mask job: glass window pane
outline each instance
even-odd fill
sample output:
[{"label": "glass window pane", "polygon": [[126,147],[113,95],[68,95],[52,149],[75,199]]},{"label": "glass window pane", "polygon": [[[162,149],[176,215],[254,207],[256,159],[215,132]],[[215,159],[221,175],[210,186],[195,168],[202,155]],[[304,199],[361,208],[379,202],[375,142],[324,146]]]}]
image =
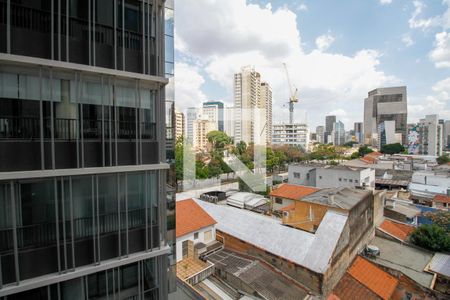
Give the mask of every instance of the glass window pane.
[{"label": "glass window pane", "polygon": [[16,74],[4,73],[0,73],[0,97],[5,98],[18,98],[18,78]]}]

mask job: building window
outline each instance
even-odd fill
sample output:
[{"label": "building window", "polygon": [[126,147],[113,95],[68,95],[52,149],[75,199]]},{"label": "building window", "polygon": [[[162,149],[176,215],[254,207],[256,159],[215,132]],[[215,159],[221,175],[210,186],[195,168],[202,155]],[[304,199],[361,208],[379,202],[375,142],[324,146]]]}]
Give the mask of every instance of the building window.
[{"label": "building window", "polygon": [[342,180],[342,178],[339,178],[340,183]]},{"label": "building window", "polygon": [[349,179],[349,182],[353,183],[353,179]]},{"label": "building window", "polygon": [[283,204],[283,200],[280,198],[275,198],[276,205],[277,204]]},{"label": "building window", "polygon": [[195,234],[194,232],[194,239],[197,240],[199,235],[197,231]]},{"label": "building window", "polygon": [[307,173],[306,178],[308,181],[310,179],[310,175],[311,174]]},{"label": "building window", "polygon": [[355,183],[358,183],[358,180],[355,180]]},{"label": "building window", "polygon": [[299,179],[300,179],[300,173],[296,172],[293,173],[294,177],[294,178]]},{"label": "building window", "polygon": [[322,179],[322,176],[319,176],[319,179]]}]

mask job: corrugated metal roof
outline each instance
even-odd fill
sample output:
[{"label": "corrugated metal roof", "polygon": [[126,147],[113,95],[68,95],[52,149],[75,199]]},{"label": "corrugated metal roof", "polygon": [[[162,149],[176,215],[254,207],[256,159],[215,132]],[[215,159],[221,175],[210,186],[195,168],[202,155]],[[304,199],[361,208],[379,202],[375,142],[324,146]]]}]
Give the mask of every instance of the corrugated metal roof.
[{"label": "corrugated metal roof", "polygon": [[332,211],[328,211],[325,215],[315,234],[314,234],[282,225],[280,221],[248,211],[228,206],[214,204],[196,200],[199,205],[219,223],[215,224],[217,229],[271,253],[284,258],[318,273],[324,273],[327,269],[332,255],[347,220],[347,216]]},{"label": "corrugated metal roof", "polygon": [[435,253],[430,263],[429,268],[431,271],[450,278],[450,255],[445,254],[441,253]]}]

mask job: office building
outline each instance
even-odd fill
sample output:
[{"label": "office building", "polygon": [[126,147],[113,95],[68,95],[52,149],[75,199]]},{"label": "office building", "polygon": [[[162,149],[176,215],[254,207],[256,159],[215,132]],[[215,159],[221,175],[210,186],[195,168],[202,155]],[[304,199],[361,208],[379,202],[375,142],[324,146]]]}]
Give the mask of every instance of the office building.
[{"label": "office building", "polygon": [[333,132],[332,130],[333,136],[334,138],[333,143],[335,146],[339,146],[345,144],[346,140],[346,135],[344,123],[340,121],[337,121],[333,126]]},{"label": "office building", "polygon": [[171,250],[170,233],[174,233],[174,222],[167,222],[167,215],[175,217],[166,185],[168,165],[166,161],[166,101],[173,101],[170,91],[165,97],[166,76],[173,74],[170,40],[174,11],[163,6],[173,5],[172,1],[134,2],[120,2],[115,6],[113,1],[72,1],[69,7],[65,1],[24,0],[20,1],[0,1],[0,192],[0,299],[144,299],[167,299],[169,290],[168,271],[176,249]]},{"label": "office building", "polygon": [[261,86],[260,97],[258,108],[263,109],[265,113],[265,120],[263,120],[263,127],[262,129],[263,135],[262,139],[264,140],[265,135],[265,141],[268,146],[272,143],[272,90],[270,86],[267,82],[261,82]]},{"label": "office building", "polygon": [[196,152],[197,151],[203,151],[207,150],[208,143],[207,134],[212,131],[216,130],[216,124],[212,121],[206,116],[200,116],[198,119],[193,122],[193,143],[192,145]]},{"label": "office building", "polygon": [[364,134],[365,144],[377,146],[378,142],[378,129],[381,122],[388,121],[395,121],[395,134],[401,134],[401,143],[404,145],[408,144],[407,137],[407,93],[406,86],[402,86],[400,87],[396,87],[380,88],[373,90],[368,93],[368,97],[364,101]]},{"label": "office building", "polygon": [[333,143],[333,138],[329,139],[329,136],[332,135],[334,123],[336,123],[336,116],[330,115],[331,116],[326,116],[325,123],[325,143]]},{"label": "office building", "polygon": [[354,131],[355,141],[360,144],[363,144],[364,142],[363,125],[363,123],[361,122],[355,122],[354,125]]},{"label": "office building", "polygon": [[443,128],[442,124],[439,124],[438,115],[428,115],[424,117],[426,118],[420,120],[418,128],[419,134],[419,142],[418,153],[423,155],[427,155],[438,156],[442,155],[443,135]]},{"label": "office building", "polygon": [[324,138],[325,130],[324,126],[317,126],[316,129],[316,139],[318,143],[324,143]]},{"label": "office building", "polygon": [[175,135],[174,133],[176,141],[185,135],[185,118],[183,113],[177,110],[175,110]]},{"label": "office building", "polygon": [[211,122],[215,123],[216,125],[217,130],[222,131],[224,131],[224,106],[223,102],[217,101],[210,101],[208,102],[204,102],[203,104],[202,111],[202,115],[207,116]]},{"label": "office building", "polygon": [[378,139],[378,145],[377,145],[379,149],[384,146],[389,144],[402,143],[402,134],[396,133],[395,128],[395,121],[383,121],[385,122],[381,122],[378,126],[378,131],[377,135]]},{"label": "office building", "polygon": [[443,150],[448,149],[450,148],[450,120],[446,120],[445,122],[444,120],[443,131]]},{"label": "office building", "polygon": [[277,145],[286,145],[299,146],[303,148],[303,149],[307,149],[309,142],[310,137],[308,125],[299,123],[300,124],[274,124],[273,129],[272,144]]}]

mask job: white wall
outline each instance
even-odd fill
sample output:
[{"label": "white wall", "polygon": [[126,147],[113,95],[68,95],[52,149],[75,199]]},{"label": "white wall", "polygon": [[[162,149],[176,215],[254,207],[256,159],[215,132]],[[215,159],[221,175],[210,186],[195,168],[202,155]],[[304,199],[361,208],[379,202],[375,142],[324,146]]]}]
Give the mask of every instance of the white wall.
[{"label": "white wall", "polygon": [[[187,234],[176,239],[176,261],[178,262],[182,260],[182,245],[183,241],[190,240],[194,242],[194,244],[198,243],[199,242],[206,244],[216,240],[216,235],[215,226],[209,226],[207,227],[201,229],[201,230]],[[209,231],[210,229],[212,232],[212,236],[211,240],[207,241],[205,241],[205,232]],[[198,239],[194,239],[195,232],[196,233],[198,233]]]},{"label": "white wall", "polygon": [[285,207],[294,203],[294,201],[292,200],[281,198],[282,200],[282,204],[277,204],[275,199],[277,198],[275,197],[271,197],[272,204],[274,212],[275,210],[279,210],[284,207]]}]

